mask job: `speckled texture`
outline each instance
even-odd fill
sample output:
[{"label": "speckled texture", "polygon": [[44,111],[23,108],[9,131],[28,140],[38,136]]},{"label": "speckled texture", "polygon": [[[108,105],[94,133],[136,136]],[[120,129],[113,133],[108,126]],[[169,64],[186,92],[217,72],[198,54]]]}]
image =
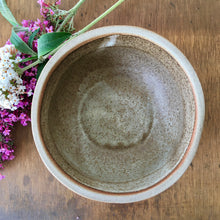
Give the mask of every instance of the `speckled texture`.
[{"label": "speckled texture", "polygon": [[145,189],[157,183],[169,174],[175,168],[182,158],[190,142],[195,122],[195,104],[192,89],[186,74],[174,59],[163,49],[150,42],[138,37],[122,35],[113,35],[96,40],[81,47],[66,57],[54,71],[47,85],[43,98],[41,112],[41,130],[44,142],[50,153],[59,166],[70,176],[81,183],[93,188],[108,192],[121,193],[133,192]]}]

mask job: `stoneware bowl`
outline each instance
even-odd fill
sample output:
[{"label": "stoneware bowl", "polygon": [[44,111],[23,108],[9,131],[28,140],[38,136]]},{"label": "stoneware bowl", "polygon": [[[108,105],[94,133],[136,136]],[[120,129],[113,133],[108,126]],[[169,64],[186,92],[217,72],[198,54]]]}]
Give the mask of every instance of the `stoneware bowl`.
[{"label": "stoneware bowl", "polygon": [[162,192],[178,180],[190,164],[196,152],[201,134],[204,118],[204,100],[202,88],[195,72],[186,58],[178,49],[165,39],[154,33],[141,28],[128,26],[109,26],[90,31],[77,37],[65,45],[53,56],[44,69],[37,84],[33,100],[32,111],[32,128],[35,144],[44,163],[52,174],[62,183],[71,190],[87,198],[99,201],[115,203],[128,203],[146,199]]}]

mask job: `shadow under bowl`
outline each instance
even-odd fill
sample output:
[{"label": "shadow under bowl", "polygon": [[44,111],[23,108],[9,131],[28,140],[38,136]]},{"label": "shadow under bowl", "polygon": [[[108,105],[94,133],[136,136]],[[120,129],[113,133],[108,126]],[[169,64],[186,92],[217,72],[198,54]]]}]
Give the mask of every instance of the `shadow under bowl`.
[{"label": "shadow under bowl", "polygon": [[202,90],[198,79],[192,67],[180,51],[162,37],[141,28],[125,26],[110,26],[88,32],[74,39],[58,51],[45,67],[37,84],[33,100],[32,117],[32,126],[35,142],[41,157],[45,164],[58,180],[75,192],[90,199],[106,202],[126,203],[146,199],[163,191],[174,183],[184,172],[191,162],[198,146],[204,118],[204,100]]}]

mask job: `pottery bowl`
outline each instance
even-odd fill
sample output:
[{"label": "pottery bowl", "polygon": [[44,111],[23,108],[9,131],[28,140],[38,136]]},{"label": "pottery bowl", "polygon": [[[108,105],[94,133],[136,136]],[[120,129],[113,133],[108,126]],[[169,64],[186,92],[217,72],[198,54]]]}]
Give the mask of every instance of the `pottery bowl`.
[{"label": "pottery bowl", "polygon": [[154,33],[141,28],[126,26],[110,26],[96,29],[81,35],[69,42],[58,51],[47,64],[42,73],[37,84],[33,100],[32,111],[32,130],[36,146],[44,163],[52,174],[62,183],[71,190],[85,197],[99,201],[117,203],[127,203],[147,199],[165,190],[178,180],[190,164],[195,154],[201,135],[204,117],[204,99],[202,89],[198,79],[191,65],[180,51],[168,41]]}]

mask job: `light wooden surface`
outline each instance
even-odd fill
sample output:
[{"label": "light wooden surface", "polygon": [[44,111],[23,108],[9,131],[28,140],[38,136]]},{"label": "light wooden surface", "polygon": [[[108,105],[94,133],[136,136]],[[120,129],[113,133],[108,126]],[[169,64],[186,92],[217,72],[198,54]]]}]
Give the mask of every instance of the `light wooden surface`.
[{"label": "light wooden surface", "polygon": [[[220,60],[219,51],[220,47],[219,22],[220,1],[215,0],[127,0],[120,7],[102,21],[95,26],[98,27],[106,25],[121,24],[134,25],[146,28],[155,32],[168,39],[180,49],[190,61],[198,75],[204,91],[206,106],[206,114],[203,133],[197,153],[191,165],[179,181],[166,191],[155,197],[141,202],[121,205],[100,203],[83,198],[68,190],[55,179],[46,169],[38,155],[33,140],[30,125],[25,128],[18,126],[15,131],[16,148],[16,159],[10,162],[2,173],[6,175],[6,179],[0,182],[0,220],[17,219],[63,219],[100,220],[128,220],[132,219],[139,220],[169,220],[180,219],[201,220],[220,220],[220,91]],[[117,0],[87,0],[77,15],[75,20],[77,28],[81,28],[97,16]],[[19,22],[23,19],[35,19],[40,16],[37,0],[6,0]],[[10,35],[10,25],[0,16],[0,43],[2,47]],[[77,0],[63,0],[62,8],[69,9]]]}]

